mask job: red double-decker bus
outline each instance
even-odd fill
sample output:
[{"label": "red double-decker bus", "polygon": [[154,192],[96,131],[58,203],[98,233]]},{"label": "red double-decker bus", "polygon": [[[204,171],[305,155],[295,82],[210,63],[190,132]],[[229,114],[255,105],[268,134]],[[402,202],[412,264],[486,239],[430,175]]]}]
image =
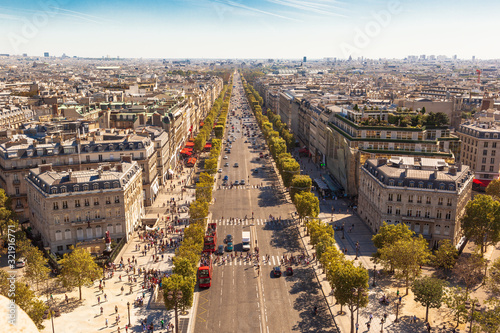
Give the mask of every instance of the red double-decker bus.
[{"label": "red double-decker bus", "polygon": [[201,260],[201,264],[199,268],[198,269],[198,283],[200,288],[209,288],[211,285],[212,274],[213,266],[212,261],[212,257],[210,253],[207,253],[202,256]]},{"label": "red double-decker bus", "polygon": [[216,231],[216,223],[209,223],[208,226],[205,237],[204,238],[204,245],[203,252],[207,252],[212,253],[216,251],[217,238]]}]

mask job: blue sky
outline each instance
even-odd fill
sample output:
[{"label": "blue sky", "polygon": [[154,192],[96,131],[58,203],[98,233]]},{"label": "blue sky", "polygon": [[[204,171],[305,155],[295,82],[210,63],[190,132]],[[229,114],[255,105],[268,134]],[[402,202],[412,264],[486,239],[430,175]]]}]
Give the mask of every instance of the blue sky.
[{"label": "blue sky", "polygon": [[91,57],[179,58],[300,58],[305,55],[309,58],[337,57],[402,58],[410,55],[455,55],[466,60],[473,55],[483,59],[499,58],[500,47],[493,36],[500,7],[500,2],[492,0],[456,1],[362,0],[343,1],[320,0],[189,0],[95,1],[54,0],[16,1],[0,0],[0,53],[42,55],[45,51],[57,56],[64,54]]}]

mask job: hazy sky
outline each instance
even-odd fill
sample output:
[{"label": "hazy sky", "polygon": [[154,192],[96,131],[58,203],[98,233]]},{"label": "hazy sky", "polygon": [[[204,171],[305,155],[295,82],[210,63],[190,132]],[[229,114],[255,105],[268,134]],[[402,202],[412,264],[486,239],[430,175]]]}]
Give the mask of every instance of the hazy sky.
[{"label": "hazy sky", "polygon": [[309,59],[328,57],[346,58],[362,56],[370,58],[402,58],[408,55],[455,55],[468,60],[472,55],[483,59],[500,58],[500,45],[494,35],[500,9],[500,0],[477,0],[473,1],[455,0],[353,0],[349,1],[311,0],[257,0],[253,1],[231,0],[103,0],[48,0],[24,1],[0,0],[0,53],[37,55],[42,56],[44,51],[59,57],[63,54],[90,57],[110,56],[156,58],[300,58],[306,55]]}]

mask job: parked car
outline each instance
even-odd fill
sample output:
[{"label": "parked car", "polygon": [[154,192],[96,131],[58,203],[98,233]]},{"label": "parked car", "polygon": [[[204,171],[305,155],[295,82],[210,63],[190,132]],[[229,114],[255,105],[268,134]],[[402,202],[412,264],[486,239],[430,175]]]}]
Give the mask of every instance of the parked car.
[{"label": "parked car", "polygon": [[19,268],[25,267],[26,263],[26,259],[23,257],[19,258],[16,262],[16,267]]},{"label": "parked car", "polygon": [[278,266],[277,266],[273,268],[273,276],[276,277],[281,277],[281,268]]}]

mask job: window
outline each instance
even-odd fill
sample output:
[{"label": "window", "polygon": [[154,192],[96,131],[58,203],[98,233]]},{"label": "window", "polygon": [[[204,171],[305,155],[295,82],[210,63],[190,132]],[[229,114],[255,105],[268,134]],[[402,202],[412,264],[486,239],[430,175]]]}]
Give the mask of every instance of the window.
[{"label": "window", "polygon": [[402,187],[403,185],[403,181],[398,181],[398,186]]},{"label": "window", "polygon": [[389,186],[394,186],[394,180],[392,179],[390,180],[389,181]]},{"label": "window", "polygon": [[93,186],[93,190],[98,190],[99,188],[99,184],[98,183],[94,183]]},{"label": "window", "polygon": [[495,156],[496,154],[496,150],[492,150],[491,155],[491,156]]},{"label": "window", "polygon": [[419,209],[417,210],[416,211],[416,215],[414,216],[418,217],[421,217],[421,210]]},{"label": "window", "polygon": [[495,158],[491,158],[490,161],[491,164],[495,164]]},{"label": "window", "polygon": [[56,187],[52,187],[51,190],[51,194],[57,194],[57,188]]},{"label": "window", "polygon": [[443,198],[441,197],[439,198],[438,199],[438,205],[443,205]]},{"label": "window", "polygon": [[86,155],[86,162],[89,163],[91,162],[90,155]]},{"label": "window", "polygon": [[106,204],[111,204],[111,199],[108,195],[108,197],[106,197]]},{"label": "window", "polygon": [[116,230],[116,233],[121,233],[122,231],[122,225],[121,223],[117,223],[115,226]]},{"label": "window", "polygon": [[66,188],[67,187],[63,186],[60,188],[60,192],[62,193],[66,193]]},{"label": "window", "polygon": [[83,235],[83,230],[80,226],[77,230],[77,240],[83,240],[84,236]]},{"label": "window", "polygon": [[113,234],[113,226],[112,224],[108,224],[106,228],[106,231],[109,231],[110,234]]},{"label": "window", "polygon": [[430,218],[430,211],[428,210],[426,210],[425,214],[425,218]]},{"label": "window", "polygon": [[54,202],[53,205],[53,210],[58,210],[59,209],[58,204],[58,202]]},{"label": "window", "polygon": [[414,231],[415,233],[419,233],[420,231],[420,224],[418,223],[417,222],[414,226]]},{"label": "window", "polygon": [[100,217],[100,212],[97,210],[96,209],[94,216],[95,219],[99,219]]},{"label": "window", "polygon": [[450,233],[450,228],[449,226],[445,226],[444,229],[444,235],[449,235]]},{"label": "window", "polygon": [[452,184],[449,185],[449,190],[452,191],[456,190],[455,189],[454,185]]},{"label": "window", "polygon": [[431,204],[431,197],[427,196],[426,200],[426,204]]},{"label": "window", "polygon": [[400,208],[396,208],[395,210],[395,214],[398,215],[400,215]]},{"label": "window", "polygon": [[71,235],[71,231],[70,229],[66,229],[65,232],[65,239],[67,240],[72,238]]},{"label": "window", "polygon": [[98,154],[98,158],[99,162],[102,162],[103,160],[103,156],[100,154],[99,156]]},{"label": "window", "polygon": [[488,148],[488,142],[484,142],[484,148]]},{"label": "window", "polygon": [[397,194],[397,201],[400,202],[401,202],[401,194]]},{"label": "window", "polygon": [[413,195],[409,195],[408,197],[408,201],[409,203],[413,203],[413,198],[414,196]]},{"label": "window", "polygon": [[76,192],[80,191],[79,190],[79,186],[78,185],[74,185],[73,187],[73,191]]},{"label": "window", "polygon": [[494,166],[490,166],[489,168],[489,172],[493,172],[494,170]]},{"label": "window", "polygon": [[68,204],[67,201],[63,201],[62,204],[63,209],[67,209],[68,208]]},{"label": "window", "polygon": [[436,224],[434,228],[434,232],[436,235],[440,235],[441,233],[441,225],[437,224],[437,226]]},{"label": "window", "polygon": [[120,197],[119,196],[115,196],[115,203],[119,203],[120,201]]},{"label": "window", "polygon": [[428,189],[432,189],[433,188],[433,184],[432,183],[428,183],[427,187]]},{"label": "window", "polygon": [[492,144],[492,148],[496,148],[497,144],[498,143],[494,142]]},{"label": "window", "polygon": [[393,194],[389,194],[388,197],[388,201],[393,201]]},{"label": "window", "polygon": [[447,200],[447,206],[452,206],[452,200],[453,199],[449,198]]},{"label": "window", "polygon": [[99,205],[99,199],[98,198],[94,198],[94,205]]},{"label": "window", "polygon": [[77,199],[75,201],[75,207],[80,207],[80,201],[81,200]]},{"label": "window", "polygon": [[19,195],[20,194],[20,190],[19,187],[16,187],[15,190],[16,195]]},{"label": "window", "polygon": [[104,188],[107,189],[111,188],[110,187],[110,183],[109,182],[105,182],[104,184]]},{"label": "window", "polygon": [[60,217],[59,216],[55,216],[54,219],[54,224],[60,224]]},{"label": "window", "polygon": [[116,215],[117,217],[121,216],[121,210],[120,209],[116,209]]},{"label": "window", "polygon": [[442,212],[439,210],[437,210],[436,217],[437,219],[441,219],[442,217]]},{"label": "window", "polygon": [[92,229],[91,227],[87,227],[86,230],[86,235],[87,239],[93,238],[92,237]]},{"label": "window", "polygon": [[483,156],[486,156],[487,154],[487,150],[483,150]]},{"label": "window", "polygon": [[393,207],[392,206],[388,206],[387,209],[387,214],[392,214],[392,209]]},{"label": "window", "polygon": [[484,173],[485,169],[485,165],[482,165],[481,167],[481,171],[483,171]]},{"label": "window", "polygon": [[418,195],[417,198],[417,203],[422,203],[422,196]]},{"label": "window", "polygon": [[85,201],[85,206],[89,206],[90,205],[89,200],[90,199],[84,199]]},{"label": "window", "polygon": [[429,233],[429,226],[430,228],[429,224],[424,224],[423,227],[423,235],[428,235]]},{"label": "window", "polygon": [[64,217],[64,221],[65,223],[69,223],[70,222],[69,215],[65,215]]},{"label": "window", "polygon": [[95,232],[96,234],[96,238],[98,238],[102,237],[102,227],[100,226],[96,226]]},{"label": "window", "polygon": [[482,163],[486,163],[486,159],[488,158],[484,157],[482,159]]},{"label": "window", "polygon": [[440,183],[439,188],[440,190],[444,190],[445,188],[445,184],[444,183]]},{"label": "window", "polygon": [[451,218],[451,211],[448,211],[446,214],[445,218],[446,220],[450,220]]},{"label": "window", "polygon": [[418,188],[423,188],[424,184],[423,182],[419,182],[418,184]]},{"label": "window", "polygon": [[[57,250],[58,252],[63,251],[63,247],[64,246],[60,245],[58,247],[57,245]],[[57,237],[57,234],[56,235]]]},{"label": "window", "polygon": [[409,186],[409,187],[413,187],[411,188],[415,187],[415,182],[414,181],[410,181]]},{"label": "window", "polygon": [[407,212],[407,216],[412,216],[412,209],[408,209]]}]

